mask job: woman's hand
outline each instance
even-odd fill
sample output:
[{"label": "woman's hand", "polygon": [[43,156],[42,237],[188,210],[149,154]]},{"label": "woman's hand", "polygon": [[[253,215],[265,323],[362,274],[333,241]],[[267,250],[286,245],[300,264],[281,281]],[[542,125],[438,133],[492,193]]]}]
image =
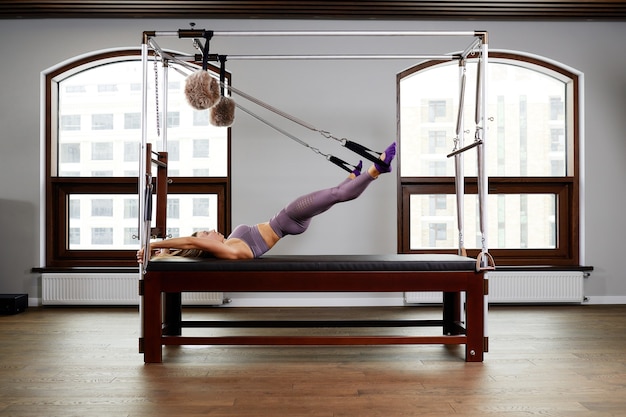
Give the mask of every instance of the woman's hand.
[{"label": "woman's hand", "polygon": [[139,264],[143,264],[143,258],[144,250],[142,247],[141,249],[137,251],[136,256],[137,261]]},{"label": "woman's hand", "polygon": [[[155,249],[150,250],[155,252],[151,256],[156,256],[170,253],[169,249],[159,248]],[[141,249],[137,251],[136,255],[137,261],[139,264],[143,264],[143,258],[144,250],[142,247]]]}]

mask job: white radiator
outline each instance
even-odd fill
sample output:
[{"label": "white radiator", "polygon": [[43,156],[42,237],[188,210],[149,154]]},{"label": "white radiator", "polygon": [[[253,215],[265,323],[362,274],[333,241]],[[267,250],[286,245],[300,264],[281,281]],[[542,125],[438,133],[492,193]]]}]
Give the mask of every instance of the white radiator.
[{"label": "white radiator", "polygon": [[[138,273],[119,273],[97,274],[69,273],[43,273],[42,278],[42,305],[139,305],[138,284]],[[219,305],[223,303],[223,292],[191,292],[182,294],[183,305]]]},{"label": "white radiator", "polygon": [[[138,273],[100,274],[66,273],[43,273],[42,278],[42,305],[139,305],[138,289]],[[487,273],[489,284],[489,294],[488,299],[490,303],[580,303],[584,302],[583,285],[585,273],[577,271],[553,272],[492,271]],[[183,305],[223,305],[224,296],[223,292],[191,292],[182,294]],[[405,292],[403,301],[408,304],[431,303],[442,303],[442,296],[441,292]]]},{"label": "white radiator", "polygon": [[[486,274],[489,281],[489,292],[488,299],[490,303],[582,303],[584,299],[584,288],[583,281],[586,273],[579,271],[546,271],[536,272],[514,271],[493,271]],[[417,303],[442,303],[442,293],[414,292],[406,292],[405,297],[405,302],[410,304]]]}]

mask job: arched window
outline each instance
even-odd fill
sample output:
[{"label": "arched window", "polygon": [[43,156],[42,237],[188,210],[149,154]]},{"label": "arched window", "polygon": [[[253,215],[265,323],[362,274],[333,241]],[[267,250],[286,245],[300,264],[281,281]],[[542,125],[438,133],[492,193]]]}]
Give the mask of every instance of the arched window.
[{"label": "arched window", "polygon": [[[137,188],[141,140],[143,72],[140,51],[123,50],[96,54],[67,62],[45,74],[46,92],[46,216],[46,266],[114,266],[135,265],[134,252],[139,248],[138,231],[139,222]],[[228,233],[230,226],[229,203],[229,151],[230,129],[210,125],[208,111],[197,111],[187,104],[184,94],[185,74],[168,68],[166,77],[164,65],[149,65],[147,122],[148,140],[156,150],[168,150],[168,172],[167,235],[172,237],[188,235],[197,230],[216,229]],[[209,70],[219,73],[219,69],[211,66]]]},{"label": "arched window", "polygon": [[[487,97],[486,170],[489,177],[487,231],[489,250],[498,265],[579,265],[580,176],[579,99],[579,75],[564,67],[538,58],[518,54],[490,51]],[[401,154],[400,169],[401,194],[400,199],[399,245],[401,253],[440,252],[456,253],[461,245],[474,257],[481,246],[477,194],[475,149],[464,152],[465,186],[462,245],[459,239],[454,182],[454,158],[446,157],[454,150],[460,97],[459,66],[448,62],[426,62],[398,74]],[[474,106],[476,83],[476,63],[469,59],[466,71],[467,82],[464,96],[463,129],[466,144],[474,140],[475,128]]]}]

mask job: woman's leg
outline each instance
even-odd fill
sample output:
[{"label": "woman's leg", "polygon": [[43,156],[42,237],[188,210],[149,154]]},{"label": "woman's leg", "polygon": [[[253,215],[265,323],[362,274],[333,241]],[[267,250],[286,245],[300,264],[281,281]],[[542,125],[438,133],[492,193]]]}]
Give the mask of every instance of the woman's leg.
[{"label": "woman's leg", "polygon": [[308,227],[312,218],[328,210],[335,204],[352,200],[359,196],[375,178],[366,173],[353,179],[346,179],[337,186],[327,189],[316,191],[300,197],[290,203],[275,216],[270,221],[270,225],[279,237],[287,235],[296,235],[304,232]]},{"label": "woman's leg", "polygon": [[[302,233],[307,229],[313,217],[326,211],[336,204],[352,200],[360,196],[370,183],[375,180],[380,173],[378,167],[371,167],[366,174],[359,175],[355,178],[349,177],[337,186],[327,189],[316,191],[298,198],[289,204],[275,216],[270,221],[270,225],[279,237],[287,235],[294,235]],[[385,162],[390,163],[395,155],[395,143],[388,148],[383,155]],[[389,169],[382,172],[389,172]]]}]

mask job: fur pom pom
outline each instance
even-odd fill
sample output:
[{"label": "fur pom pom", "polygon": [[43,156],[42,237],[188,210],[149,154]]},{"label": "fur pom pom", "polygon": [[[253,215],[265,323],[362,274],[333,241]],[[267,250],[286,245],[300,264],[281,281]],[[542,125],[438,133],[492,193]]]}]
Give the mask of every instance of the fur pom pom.
[{"label": "fur pom pom", "polygon": [[219,82],[206,71],[204,70],[198,70],[186,78],[185,93],[188,103],[194,108],[198,110],[205,110],[215,105],[220,98],[220,91]]},{"label": "fur pom pom", "polygon": [[210,110],[210,121],[212,125],[219,127],[227,127],[233,124],[235,116],[235,103],[233,99],[229,97],[222,96],[219,100]]}]

